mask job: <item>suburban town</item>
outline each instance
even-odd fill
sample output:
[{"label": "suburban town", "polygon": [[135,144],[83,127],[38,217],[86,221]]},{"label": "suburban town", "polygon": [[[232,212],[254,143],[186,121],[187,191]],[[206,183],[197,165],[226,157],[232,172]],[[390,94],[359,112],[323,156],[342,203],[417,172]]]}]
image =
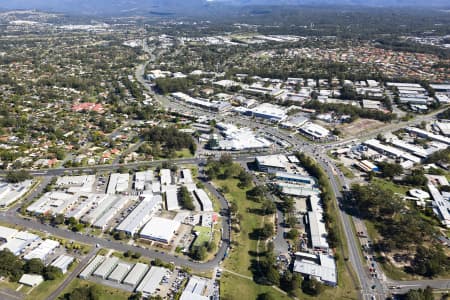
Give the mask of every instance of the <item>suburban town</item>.
[{"label": "suburban town", "polygon": [[[0,299],[110,299],[174,299],[179,300],[258,299],[450,299],[450,24],[447,9],[418,11],[395,7],[389,17],[384,8],[354,8],[344,11],[292,6],[292,13],[282,6],[248,6],[210,2],[201,17],[183,4],[178,7],[142,15],[137,8],[109,15],[86,14],[70,10],[0,5]],[[411,19],[406,27],[395,14]]]}]

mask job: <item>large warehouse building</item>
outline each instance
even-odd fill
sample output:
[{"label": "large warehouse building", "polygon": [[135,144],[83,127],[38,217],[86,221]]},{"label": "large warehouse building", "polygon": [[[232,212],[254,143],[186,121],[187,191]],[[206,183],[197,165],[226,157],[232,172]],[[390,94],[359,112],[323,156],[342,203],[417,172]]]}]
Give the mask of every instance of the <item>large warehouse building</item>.
[{"label": "large warehouse building", "polygon": [[140,233],[140,237],[146,239],[152,240],[168,244],[171,240],[176,232],[179,228],[181,224],[179,221],[173,220],[157,217],[153,217],[144,227]]}]

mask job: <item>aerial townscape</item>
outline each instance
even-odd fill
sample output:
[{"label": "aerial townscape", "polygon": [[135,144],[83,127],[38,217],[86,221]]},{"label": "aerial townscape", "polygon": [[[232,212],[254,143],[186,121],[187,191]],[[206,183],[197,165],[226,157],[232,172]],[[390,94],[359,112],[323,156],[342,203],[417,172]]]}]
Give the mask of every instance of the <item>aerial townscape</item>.
[{"label": "aerial townscape", "polygon": [[349,0],[167,0],[163,1],[101,0],[9,0],[0,2],[0,300],[285,300],[289,299],[434,300],[450,299],[450,5],[449,1]]}]

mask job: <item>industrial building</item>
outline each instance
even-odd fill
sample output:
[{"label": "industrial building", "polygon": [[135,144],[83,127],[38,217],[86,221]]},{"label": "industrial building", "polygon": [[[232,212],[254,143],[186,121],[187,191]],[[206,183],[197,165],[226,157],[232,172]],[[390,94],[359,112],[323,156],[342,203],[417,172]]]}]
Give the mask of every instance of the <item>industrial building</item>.
[{"label": "industrial building", "polygon": [[373,171],[374,172],[379,171],[379,169],[376,165],[371,162],[367,160],[363,160],[359,162],[356,162],[355,165],[360,169],[365,172],[369,172]]},{"label": "industrial building", "polygon": [[212,203],[209,197],[204,190],[200,189],[195,189],[194,192],[196,198],[199,203],[200,203],[202,211],[210,212],[214,211]]},{"label": "industrial building", "polygon": [[135,173],[134,188],[136,191],[151,190],[151,184],[154,178],[154,174],[152,170],[146,170],[148,171],[137,172]]},{"label": "industrial building", "polygon": [[428,189],[433,199],[433,210],[439,218],[440,219],[442,224],[448,228],[450,228],[450,201],[444,198],[437,188],[432,184],[428,184]]},{"label": "industrial building", "polygon": [[7,249],[15,255],[17,256],[24,252],[24,250],[28,247],[34,242],[38,241],[40,239],[37,235],[30,233],[26,231],[19,231],[6,227],[0,227],[1,236],[1,240],[6,242],[0,246],[0,250]]},{"label": "industrial building", "polygon": [[382,144],[381,142],[375,139],[371,139],[364,142],[364,145],[366,145],[384,154],[386,154],[395,158],[401,158],[405,160],[408,160],[414,163],[419,163],[421,162],[421,158],[417,157],[418,156],[413,155],[394,147]]},{"label": "industrial building", "polygon": [[148,269],[148,265],[141,263],[136,263],[128,274],[123,281],[123,284],[134,287],[135,286],[139,283],[146,273]]},{"label": "industrial building", "polygon": [[150,195],[141,196],[142,201],[116,228],[116,230],[125,232],[128,234],[132,235],[136,234],[139,230],[152,216],[156,212],[161,209],[162,201],[162,197],[159,195]]},{"label": "industrial building", "polygon": [[118,263],[119,262],[119,258],[112,256],[113,257],[108,257],[101,263],[99,267],[95,269],[95,270],[92,274],[93,276],[103,278],[101,279],[106,279],[108,276],[114,269]]},{"label": "industrial building", "polygon": [[138,287],[136,288],[136,292],[140,292],[142,293],[144,297],[149,297],[153,295],[160,284],[164,276],[166,276],[169,272],[169,270],[161,267],[153,266],[145,276],[142,280]]},{"label": "industrial building", "polygon": [[190,169],[183,169],[181,170],[180,183],[187,184],[189,184],[194,182],[192,177],[192,173]]},{"label": "industrial building", "polygon": [[59,187],[66,187],[68,193],[72,193],[72,194],[76,193],[85,192],[85,193],[92,192],[94,184],[95,184],[95,175],[81,175],[79,176],[67,176],[59,177],[56,182],[55,185]]},{"label": "industrial building", "polygon": [[92,226],[96,228],[100,228],[103,232],[104,231],[108,228],[108,224],[112,219],[121,209],[125,207],[127,203],[131,200],[130,197],[126,196],[119,196],[116,201],[113,202],[111,206],[104,210],[101,216],[94,222]]},{"label": "industrial building", "polygon": [[130,269],[130,265],[123,263],[119,263],[114,269],[108,277],[108,280],[110,280],[117,283],[120,283],[128,273]]},{"label": "industrial building", "polygon": [[56,248],[60,246],[60,243],[57,241],[47,239],[40,243],[38,247],[34,249],[24,256],[24,259],[27,260],[35,259],[36,258],[42,260],[40,261],[45,261],[45,260]]},{"label": "industrial building", "polygon": [[80,273],[79,277],[82,279],[86,279],[97,269],[100,264],[102,264],[105,259],[105,256],[100,255],[96,255],[98,256],[95,256],[82,272]]},{"label": "industrial building", "polygon": [[73,257],[66,255],[61,255],[51,263],[51,266],[55,267],[61,270],[62,274],[65,274],[70,266],[74,260],[74,257]]},{"label": "industrial building", "polygon": [[284,181],[292,183],[297,183],[309,185],[311,186],[315,184],[314,179],[308,176],[304,176],[302,175],[285,172],[276,172],[274,177],[278,180]]},{"label": "industrial building", "polygon": [[219,112],[227,111],[227,110],[231,109],[231,105],[229,102],[215,101],[209,101],[205,99],[200,99],[194,98],[186,94],[180,92],[176,92],[171,94],[174,98],[180,101],[184,101],[190,105],[196,106],[207,110]]},{"label": "industrial building", "polygon": [[15,184],[4,182],[0,182],[0,207],[6,207],[13,203],[22,197],[28,191],[32,184],[32,180],[26,180]]},{"label": "industrial building", "polygon": [[169,185],[172,184],[172,180],[171,171],[168,169],[161,169],[160,172],[160,180],[161,186],[165,185]]},{"label": "industrial building", "polygon": [[191,276],[182,294],[181,295],[180,300],[209,300],[214,293],[214,281],[210,279],[196,276]]},{"label": "industrial building", "polygon": [[270,173],[275,173],[280,171],[284,172],[287,170],[288,164],[288,160],[285,155],[270,155],[268,156],[257,156],[256,159],[256,163],[260,171]]},{"label": "industrial building", "polygon": [[327,233],[325,224],[323,220],[323,213],[316,211],[309,211],[307,215],[308,223],[310,231],[310,239],[312,248],[316,251],[328,252],[329,246],[326,237],[327,237]]},{"label": "industrial building", "polygon": [[[220,129],[224,139],[219,139],[217,135],[213,134],[209,144],[211,149],[216,149],[232,151],[237,151],[255,149],[263,149],[268,148],[273,145],[270,141],[265,138],[257,136],[254,133],[251,129],[245,127],[243,128],[237,128],[235,125],[231,124],[218,123],[216,127]],[[211,146],[211,140],[215,146]]]},{"label": "industrial building", "polygon": [[258,106],[247,111],[254,117],[266,119],[271,121],[278,122],[282,121],[287,118],[287,114],[285,110],[285,109],[280,106],[268,103],[263,103]]},{"label": "industrial building", "polygon": [[337,273],[335,259],[330,255],[321,254],[310,258],[305,255],[296,259],[294,263],[294,272],[301,273],[299,274],[310,276],[323,283],[330,286],[337,286]]},{"label": "industrial building", "polygon": [[48,192],[44,194],[41,198],[27,207],[27,212],[28,212],[40,215],[43,214],[48,214],[52,215],[63,214],[78,200],[73,194],[64,193],[66,192],[52,191],[54,192]]},{"label": "industrial building", "polygon": [[317,124],[315,124],[311,122],[308,122],[299,128],[300,133],[302,133],[308,137],[313,139],[316,140],[321,140],[325,139],[330,136],[330,131],[327,129]]},{"label": "industrial building", "polygon": [[123,193],[128,191],[130,175],[128,173],[124,174],[116,173],[112,173],[110,176],[106,193],[109,194]]},{"label": "industrial building", "polygon": [[166,204],[167,210],[171,211],[175,210],[179,210],[180,208],[178,200],[178,191],[175,185],[174,188],[167,189],[166,192]]},{"label": "industrial building", "polygon": [[157,217],[152,217],[148,223],[144,226],[140,233],[140,237],[146,239],[152,240],[163,243],[168,244],[171,240],[176,232],[179,228],[181,224],[179,221],[173,220]]},{"label": "industrial building", "polygon": [[35,287],[44,282],[44,279],[42,275],[30,274],[23,274],[19,280],[19,283],[30,287]]},{"label": "industrial building", "polygon": [[405,130],[411,133],[415,134],[420,137],[428,138],[432,140],[433,140],[450,145],[450,138],[444,136],[431,133],[425,130],[420,129],[415,127],[406,127]]}]

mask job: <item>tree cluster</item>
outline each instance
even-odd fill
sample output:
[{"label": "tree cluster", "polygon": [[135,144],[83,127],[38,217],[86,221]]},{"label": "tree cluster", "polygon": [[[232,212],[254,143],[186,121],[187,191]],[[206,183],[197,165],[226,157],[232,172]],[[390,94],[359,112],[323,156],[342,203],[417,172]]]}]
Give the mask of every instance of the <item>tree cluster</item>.
[{"label": "tree cluster", "polygon": [[348,104],[324,103],[314,100],[304,105],[306,108],[315,109],[319,113],[323,113],[332,111],[339,115],[350,115],[351,117],[350,121],[354,121],[358,118],[363,118],[372,119],[384,122],[389,122],[396,119],[396,115],[391,113],[387,113],[377,110],[373,110],[365,109],[355,106]]}]

